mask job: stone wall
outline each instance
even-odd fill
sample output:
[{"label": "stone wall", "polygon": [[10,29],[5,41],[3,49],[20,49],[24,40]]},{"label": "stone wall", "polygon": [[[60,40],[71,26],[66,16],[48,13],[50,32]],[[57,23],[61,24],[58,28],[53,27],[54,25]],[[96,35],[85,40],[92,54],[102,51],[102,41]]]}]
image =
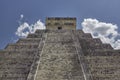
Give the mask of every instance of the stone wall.
[{"label": "stone wall", "polygon": [[65,30],[76,30],[76,18],[68,18],[70,17],[63,18],[59,17],[61,18],[57,17],[56,18],[50,17],[52,18],[46,18],[46,28],[50,30],[56,30],[60,29]]}]

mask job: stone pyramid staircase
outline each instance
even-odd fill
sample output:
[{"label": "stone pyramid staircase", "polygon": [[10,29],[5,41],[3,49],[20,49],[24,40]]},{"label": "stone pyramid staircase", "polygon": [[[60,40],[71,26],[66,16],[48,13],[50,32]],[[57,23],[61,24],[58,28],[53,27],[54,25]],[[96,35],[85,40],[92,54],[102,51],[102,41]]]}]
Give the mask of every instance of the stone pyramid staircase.
[{"label": "stone pyramid staircase", "polygon": [[78,56],[76,49],[75,42],[74,44],[73,36],[70,35],[72,35],[72,31],[48,31],[46,35],[45,43],[42,51],[41,57],[39,63],[40,63],[38,67],[38,70],[37,71],[35,80],[84,80],[83,72],[81,66]]},{"label": "stone pyramid staircase", "polygon": [[120,80],[120,50],[113,50],[113,49],[110,44],[102,44],[100,40],[98,39],[85,39],[81,38],[83,39],[79,39],[80,41],[83,53],[84,53],[85,61],[87,68],[85,69],[87,69],[89,74],[90,80]]},{"label": "stone pyramid staircase", "polygon": [[[9,44],[4,48],[6,49],[1,50],[0,53],[0,80],[27,80],[29,75],[31,75],[31,69],[32,71],[33,66],[35,71],[35,69],[36,67],[37,69],[37,65],[34,65],[37,63],[35,63],[39,58],[40,56],[39,55],[41,52],[40,48],[44,47],[43,46],[44,37],[44,33],[42,33],[40,34],[42,35],[37,38],[34,37],[36,36],[31,36],[31,34],[29,34],[27,38],[19,39],[16,43],[10,44]],[[36,72],[34,71],[33,70],[34,73],[33,74]],[[39,50],[38,48],[39,46]]]},{"label": "stone pyramid staircase", "polygon": [[30,34],[26,37],[28,38],[19,39],[16,43],[10,44],[9,44],[2,50],[0,50],[0,80],[120,80],[120,50],[115,50],[108,44],[103,44],[100,39],[96,38],[92,38],[91,34],[85,33],[81,30],[37,30],[34,34]]}]

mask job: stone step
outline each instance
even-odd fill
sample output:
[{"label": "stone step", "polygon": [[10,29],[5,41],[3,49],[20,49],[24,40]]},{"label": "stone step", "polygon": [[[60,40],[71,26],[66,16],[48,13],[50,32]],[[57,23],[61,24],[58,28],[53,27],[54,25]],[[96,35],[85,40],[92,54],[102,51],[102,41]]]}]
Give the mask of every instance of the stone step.
[{"label": "stone step", "polygon": [[91,74],[93,75],[97,74],[96,75],[104,74],[108,75],[107,74],[117,75],[120,74],[120,65],[119,68],[114,66],[112,67],[94,67],[90,68]]},{"label": "stone step", "polygon": [[14,49],[16,50],[12,49],[6,49],[0,50],[0,54],[7,52],[27,52],[25,51],[29,52],[34,51],[32,52],[36,51],[40,51],[40,50],[36,48],[37,49]]},{"label": "stone step", "polygon": [[107,75],[103,74],[105,75],[94,75],[92,76],[92,80],[119,80],[120,78],[120,76],[118,75]]},{"label": "stone step", "polygon": [[14,72],[10,73],[5,72],[5,74],[0,77],[1,78],[5,77],[3,78],[14,77],[12,78],[16,77],[21,78],[19,77],[23,78],[21,77],[27,77],[29,75],[25,73],[24,74],[22,73],[12,73]]},{"label": "stone step", "polygon": [[19,78],[26,77],[26,79],[29,72],[30,68],[31,67],[26,67],[28,68],[13,68],[15,69],[11,68],[13,69],[9,68],[1,69],[0,71],[1,75],[0,73],[0,78],[7,79],[5,78],[10,78],[14,79],[14,77]]},{"label": "stone step", "polygon": [[0,78],[0,80],[26,80],[28,78],[24,77],[4,77]]},{"label": "stone step", "polygon": [[[18,63],[21,64],[24,62],[24,63],[29,64],[30,62],[30,64],[34,61],[30,58],[4,58],[4,59],[0,61],[0,64],[4,64],[8,65],[8,66],[13,64],[14,65]],[[5,62],[7,63],[4,63]]]},{"label": "stone step", "polygon": [[[109,63],[111,62],[104,61],[100,63],[96,63],[97,61],[97,60],[93,61],[90,62],[90,60],[87,65],[89,65],[91,67],[120,67],[119,63],[120,63],[120,61],[118,62],[114,62],[113,60],[114,63]],[[110,61],[112,62],[112,60]],[[102,61],[102,60],[101,59],[101,61]],[[100,61],[98,61],[98,62],[99,62]],[[118,64],[118,65],[117,66],[117,64]]]},{"label": "stone step", "polygon": [[[14,78],[14,77],[22,78],[22,77],[25,78],[26,77],[26,79],[28,74],[6,74],[6,76],[5,76],[7,78],[13,77]],[[4,76],[3,77],[4,77]]]},{"label": "stone step", "polygon": [[[0,68],[0,71],[1,75],[4,75],[6,72],[10,74],[16,73],[14,74],[28,74],[30,70],[31,66],[31,65],[27,67],[23,66],[25,67],[21,66],[23,67],[16,67],[12,66],[14,67],[6,66],[5,64],[4,68]],[[18,64],[17,66],[19,66]]]},{"label": "stone step", "polygon": [[94,50],[95,49],[113,49],[110,44],[102,44],[92,43],[94,44],[90,43],[92,44],[87,44],[85,48],[88,49]]},{"label": "stone step", "polygon": [[71,34],[72,32],[59,33],[55,33],[51,32],[52,33],[47,33],[48,36],[53,37],[62,36],[60,37],[67,36],[71,36]]},{"label": "stone step", "polygon": [[27,44],[19,44],[15,43],[17,44],[8,44],[5,49],[7,50],[11,50],[22,49],[34,49],[38,48],[38,45],[40,44],[33,44],[35,43]]},{"label": "stone step", "polygon": [[62,39],[72,39],[72,37],[69,33],[69,35],[62,35],[64,34],[59,35],[53,34],[55,35],[51,34],[48,34],[47,36],[48,38],[46,39],[50,39],[51,38],[52,39],[53,38],[57,39],[55,38],[60,38],[57,40]]},{"label": "stone step", "polygon": [[8,74],[12,73],[10,74],[17,73],[22,73],[20,74],[25,73],[29,73],[30,67],[26,68],[13,68],[15,69],[11,68],[12,69],[8,68],[4,67],[6,68],[1,69],[1,73],[3,71],[5,73],[10,73]]},{"label": "stone step", "polygon": [[27,38],[42,38],[44,36],[42,34],[38,34],[34,33],[35,34],[28,34]]},{"label": "stone step", "polygon": [[4,73],[4,76],[3,74],[1,78],[0,76],[0,80],[27,80],[27,78],[28,74],[18,73]]},{"label": "stone step", "polygon": [[32,50],[26,51],[28,50],[24,51],[20,51],[22,50],[16,51],[12,50],[14,51],[10,50],[12,51],[4,50],[0,51],[0,56],[3,56],[1,57],[0,58],[4,57],[2,58],[33,58],[33,56],[35,56],[38,52],[37,48],[36,50]]},{"label": "stone step", "polygon": [[[105,44],[97,45],[96,43],[95,47],[98,49],[101,49],[99,48],[104,49],[111,49],[109,50],[113,49],[111,45],[109,44]],[[90,43],[90,46],[91,48],[94,48],[94,44],[93,47],[92,46]]]},{"label": "stone step", "polygon": [[9,65],[6,64],[8,63],[4,63],[0,66],[0,70],[11,69],[16,69],[23,68],[27,68],[31,66],[31,63],[17,63]]},{"label": "stone step", "polygon": [[90,61],[92,61],[97,60],[99,64],[99,60],[103,60],[108,62],[109,61],[120,61],[119,57],[120,59],[120,56],[116,56],[118,55],[114,56],[85,56],[86,59]]},{"label": "stone step", "polygon": [[103,65],[100,64],[96,65],[98,64],[94,65],[95,64],[92,65],[88,63],[88,66],[92,68],[120,68],[120,65],[114,64],[116,63],[112,64],[101,64]]},{"label": "stone step", "polygon": [[36,30],[35,33],[40,34],[42,34],[46,32],[48,30]]},{"label": "stone step", "polygon": [[120,59],[120,56],[88,56],[84,58],[87,60],[88,64],[92,66],[92,65],[95,66],[105,66],[109,67],[109,66],[113,65],[113,66],[117,64],[119,65],[120,61],[119,57]]},{"label": "stone step", "polygon": [[18,40],[17,43],[30,43],[28,44],[35,43],[39,43],[41,39],[42,38],[22,38]]},{"label": "stone step", "polygon": [[101,40],[98,38],[91,38],[85,39],[87,38],[83,38],[81,39],[87,43],[92,44],[96,43],[97,44],[103,44]]},{"label": "stone step", "polygon": [[57,34],[68,34],[74,31],[72,30],[45,30],[45,34],[46,33],[50,34],[48,33]]},{"label": "stone step", "polygon": [[77,36],[80,38],[78,39],[85,38],[92,38],[92,35],[90,33],[86,33],[82,35]]},{"label": "stone step", "polygon": [[72,32],[82,35],[80,34],[86,34],[82,31],[84,30],[76,30]]},{"label": "stone step", "polygon": [[[18,54],[14,53],[13,55],[13,52],[11,56],[11,53],[9,56],[8,54],[4,55],[6,59],[9,58],[24,58],[29,59],[33,59],[36,54],[32,53],[34,54],[25,54],[27,53],[23,54],[25,53],[21,54],[17,53]],[[3,56],[3,58],[4,58],[4,57]]]},{"label": "stone step", "polygon": [[90,49],[94,50],[95,49],[113,49],[110,44],[100,44],[96,42],[92,41],[88,39],[89,40],[85,39],[80,39],[79,41],[81,44],[82,48],[85,48],[82,50],[86,49],[84,50]]},{"label": "stone step", "polygon": [[120,56],[120,50],[115,50],[103,49],[97,49],[93,50],[87,49],[89,50],[84,51],[84,55],[87,56]]}]

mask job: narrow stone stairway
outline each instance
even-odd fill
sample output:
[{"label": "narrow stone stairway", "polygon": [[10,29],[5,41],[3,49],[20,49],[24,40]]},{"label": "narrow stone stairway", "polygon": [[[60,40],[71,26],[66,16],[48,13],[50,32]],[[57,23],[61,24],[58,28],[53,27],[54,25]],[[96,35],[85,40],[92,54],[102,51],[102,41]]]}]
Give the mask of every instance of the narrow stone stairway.
[{"label": "narrow stone stairway", "polygon": [[38,67],[36,71],[35,78],[34,80],[85,80],[83,74],[80,63],[77,53],[75,43],[74,45],[74,41],[71,34],[72,34],[72,31],[49,31],[51,32],[47,32],[46,35],[45,43],[41,53]]}]

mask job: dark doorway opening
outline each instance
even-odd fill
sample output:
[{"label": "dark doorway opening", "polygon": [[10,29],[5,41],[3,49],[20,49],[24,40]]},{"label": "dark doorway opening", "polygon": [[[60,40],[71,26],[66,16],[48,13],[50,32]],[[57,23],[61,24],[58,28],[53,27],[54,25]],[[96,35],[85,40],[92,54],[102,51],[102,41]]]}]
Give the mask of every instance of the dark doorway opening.
[{"label": "dark doorway opening", "polygon": [[58,30],[61,30],[62,28],[63,27],[58,27]]}]

